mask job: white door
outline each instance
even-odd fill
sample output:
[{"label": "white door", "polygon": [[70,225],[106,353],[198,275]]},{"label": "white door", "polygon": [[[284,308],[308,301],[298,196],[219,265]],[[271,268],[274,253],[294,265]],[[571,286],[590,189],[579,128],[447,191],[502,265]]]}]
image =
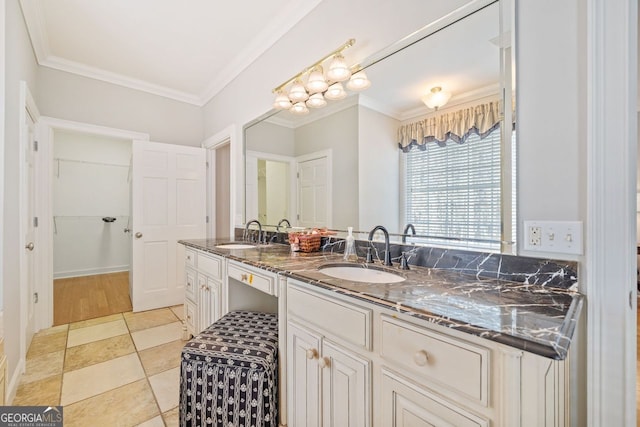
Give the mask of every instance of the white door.
[{"label": "white door", "polygon": [[184,302],[184,270],[179,264],[177,246],[177,241],[183,239],[205,238],[206,234],[206,168],[205,149],[199,148],[142,141],[133,141],[132,224],[132,297],[133,311],[140,311],[180,304]]},{"label": "white door", "polygon": [[26,108],[22,132],[25,136],[22,143],[21,188],[21,200],[22,228],[23,256],[21,256],[21,279],[22,295],[21,299],[25,305],[22,310],[24,323],[22,336],[24,340],[23,343],[22,354],[26,354],[35,330],[35,306],[37,302],[35,283],[36,274],[35,270],[36,264],[34,259],[36,249],[35,216],[35,148],[35,127],[34,118]]},{"label": "white door", "polygon": [[327,164],[327,157],[320,157],[314,159],[298,162],[298,198],[299,204],[298,217],[298,225],[304,227],[325,226],[329,226],[330,210],[330,176]]}]

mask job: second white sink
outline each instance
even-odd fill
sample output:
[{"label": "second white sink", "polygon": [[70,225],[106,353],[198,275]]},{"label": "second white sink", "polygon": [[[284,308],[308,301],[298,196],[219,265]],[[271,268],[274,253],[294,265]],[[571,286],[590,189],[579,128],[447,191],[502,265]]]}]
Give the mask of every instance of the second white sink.
[{"label": "second white sink", "polygon": [[370,283],[397,283],[407,280],[402,276],[378,267],[362,264],[351,264],[345,263],[343,264],[329,264],[319,267],[319,272],[331,277],[351,281]]},{"label": "second white sink", "polygon": [[255,245],[242,243],[228,243],[224,244],[217,245],[214,247],[221,249],[251,249],[256,247]]}]

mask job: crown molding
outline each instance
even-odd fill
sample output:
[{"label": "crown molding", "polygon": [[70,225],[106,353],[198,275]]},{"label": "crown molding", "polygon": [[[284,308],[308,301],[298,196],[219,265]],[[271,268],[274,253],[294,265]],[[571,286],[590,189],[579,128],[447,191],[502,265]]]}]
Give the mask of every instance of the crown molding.
[{"label": "crown molding", "polygon": [[245,69],[274,44],[303,18],[320,4],[322,0],[308,0],[303,2],[291,0],[284,9],[282,13],[278,14],[268,27],[261,31],[248,46],[244,49],[209,83],[204,91],[200,94],[181,91],[172,88],[151,83],[147,81],[108,71],[77,62],[58,57],[52,54],[42,11],[38,3],[26,0],[20,0],[20,4],[37,62],[42,66],[145,92],[201,107],[207,103],[218,93],[231,82]]}]

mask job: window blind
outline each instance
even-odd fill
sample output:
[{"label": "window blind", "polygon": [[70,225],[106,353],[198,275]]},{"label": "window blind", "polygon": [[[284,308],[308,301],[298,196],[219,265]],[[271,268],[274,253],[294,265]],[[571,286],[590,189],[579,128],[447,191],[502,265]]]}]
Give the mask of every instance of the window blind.
[{"label": "window blind", "polygon": [[476,134],[471,135],[463,145],[447,139],[445,147],[433,143],[425,144],[425,150],[413,150],[401,156],[404,170],[404,210],[405,222],[414,224],[418,235],[440,237],[444,239],[422,239],[421,242],[491,250],[500,250],[501,231],[500,163],[500,130],[498,127],[482,139]]}]

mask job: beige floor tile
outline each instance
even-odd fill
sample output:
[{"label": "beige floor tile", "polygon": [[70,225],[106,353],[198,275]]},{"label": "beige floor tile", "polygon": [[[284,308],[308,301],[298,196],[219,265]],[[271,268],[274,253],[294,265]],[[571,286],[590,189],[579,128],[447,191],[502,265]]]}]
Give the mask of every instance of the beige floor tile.
[{"label": "beige floor tile", "polygon": [[67,347],[72,347],[89,343],[129,333],[125,321],[121,319],[115,321],[99,324],[69,331],[69,335],[67,343]]},{"label": "beige floor tile", "polygon": [[184,320],[184,305],[176,305],[178,306],[173,306],[169,308],[173,311],[173,312],[180,320]]},{"label": "beige floor tile", "polygon": [[23,384],[19,386],[12,404],[18,406],[55,406],[59,405],[62,380],[62,375],[56,375],[45,379],[29,383]]},{"label": "beige floor tile", "polygon": [[118,336],[73,347],[67,349],[64,362],[64,371],[66,372],[78,369],[129,354],[134,353],[135,348],[129,334],[125,334]]},{"label": "beige floor tile", "polygon": [[131,334],[138,351],[164,344],[181,339],[182,335],[182,322],[174,322],[168,324],[151,328],[133,332]]},{"label": "beige floor tile", "polygon": [[161,412],[165,412],[177,406],[179,402],[179,382],[180,368],[174,368],[153,376],[149,377],[149,381],[156,397]]},{"label": "beige floor tile", "polygon": [[117,313],[112,315],[81,321],[71,323],[68,328],[71,330],[78,329],[86,327],[93,326],[100,324],[105,323],[121,320],[123,317],[121,313]]},{"label": "beige floor tile", "polygon": [[176,407],[172,409],[163,413],[163,417],[165,422],[166,427],[179,427],[179,407]]},{"label": "beige floor tile", "polygon": [[165,424],[161,415],[159,415],[151,419],[137,425],[137,427],[165,427]]},{"label": "beige floor tile", "polygon": [[45,336],[59,333],[68,331],[69,325],[67,324],[63,324],[65,325],[61,325],[41,330],[34,335],[36,336]]},{"label": "beige floor tile", "polygon": [[124,317],[131,332],[137,331],[176,322],[176,316],[172,310],[168,308],[161,308],[163,309],[152,310],[143,312],[133,313],[132,312],[124,313]]},{"label": "beige floor tile", "polygon": [[58,375],[62,374],[63,363],[65,351],[63,350],[47,353],[35,357],[27,358],[26,365],[25,374],[21,377],[20,381],[25,384],[40,380],[54,375]]},{"label": "beige floor tile", "polygon": [[152,392],[146,379],[144,379],[64,407],[64,427],[110,426],[134,426],[158,415],[159,411]]},{"label": "beige floor tile", "polygon": [[180,365],[181,351],[185,343],[183,340],[172,341],[172,342],[140,351],[139,355],[147,376],[151,376],[156,374],[176,367]]},{"label": "beige floor tile", "polygon": [[61,400],[61,405],[68,405],[130,383],[136,381],[145,377],[144,371],[140,362],[137,354],[134,353],[129,355],[123,356],[73,371],[64,373]]},{"label": "beige floor tile", "polygon": [[36,335],[33,338],[28,351],[27,358],[31,358],[52,352],[62,350],[66,347],[67,339],[67,331],[62,332],[58,332],[50,334]]}]

